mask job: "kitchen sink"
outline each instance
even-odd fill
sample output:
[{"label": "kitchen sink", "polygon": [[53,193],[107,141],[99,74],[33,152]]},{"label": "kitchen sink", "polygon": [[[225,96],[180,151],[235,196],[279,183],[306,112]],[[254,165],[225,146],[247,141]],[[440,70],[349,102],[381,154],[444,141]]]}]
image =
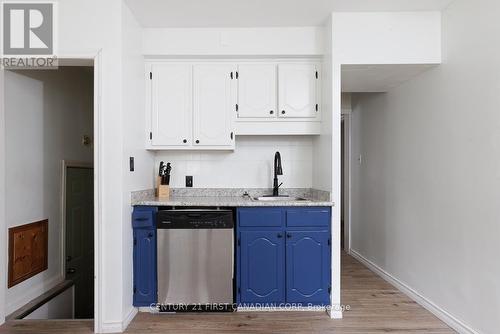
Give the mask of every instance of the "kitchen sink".
[{"label": "kitchen sink", "polygon": [[252,199],[255,201],[308,201],[310,200],[301,197],[281,196],[263,196],[259,197],[253,197]]}]

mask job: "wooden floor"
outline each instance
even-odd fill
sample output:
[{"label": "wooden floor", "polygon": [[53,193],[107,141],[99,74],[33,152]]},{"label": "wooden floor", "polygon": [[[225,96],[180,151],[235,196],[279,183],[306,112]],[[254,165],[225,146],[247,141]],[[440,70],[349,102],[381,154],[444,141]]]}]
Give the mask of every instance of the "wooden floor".
[{"label": "wooden floor", "polygon": [[[131,334],[154,333],[352,333],[455,333],[441,321],[370,271],[353,258],[344,254],[342,258],[342,302],[351,308],[345,312],[343,320],[332,320],[323,312],[244,312],[225,314],[185,314],[155,315],[143,313],[138,314],[125,332]],[[92,321],[63,320],[57,321],[14,320],[0,327],[0,334],[21,333],[56,334],[61,333],[77,334],[82,333],[92,333]]]}]

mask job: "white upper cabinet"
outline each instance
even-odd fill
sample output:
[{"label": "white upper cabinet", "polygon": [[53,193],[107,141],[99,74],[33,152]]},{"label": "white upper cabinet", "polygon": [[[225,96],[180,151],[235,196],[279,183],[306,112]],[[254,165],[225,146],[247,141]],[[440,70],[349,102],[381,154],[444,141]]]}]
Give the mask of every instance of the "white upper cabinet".
[{"label": "white upper cabinet", "polygon": [[151,138],[151,146],[187,146],[192,145],[192,65],[186,64],[152,64],[151,69]]},{"label": "white upper cabinet", "polygon": [[236,111],[236,98],[233,87],[235,86],[236,66],[232,64],[195,64],[193,67],[193,80],[194,84],[193,95],[193,139],[195,147],[221,147],[234,148],[234,135],[233,122]]},{"label": "white upper cabinet", "polygon": [[321,132],[320,113],[320,65],[316,59],[286,60],[204,60],[182,60],[152,60],[147,63],[146,105],[147,113],[147,148],[154,150],[234,150],[236,135],[317,135]]},{"label": "white upper cabinet", "polygon": [[317,118],[319,106],[318,81],[319,77],[317,65],[313,64],[278,64],[278,87],[279,118]]},{"label": "white upper cabinet", "polygon": [[277,114],[277,87],[276,74],[277,68],[276,64],[242,64],[238,66],[238,77],[237,81],[238,89],[238,118],[275,118]]}]

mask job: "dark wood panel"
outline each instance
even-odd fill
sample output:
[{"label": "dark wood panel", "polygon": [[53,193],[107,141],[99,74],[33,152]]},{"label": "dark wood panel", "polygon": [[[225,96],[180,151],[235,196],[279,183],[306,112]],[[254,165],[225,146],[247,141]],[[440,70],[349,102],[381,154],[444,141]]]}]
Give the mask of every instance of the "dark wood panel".
[{"label": "dark wood panel", "polygon": [[8,286],[9,288],[47,269],[48,265],[48,220],[43,220],[33,223],[9,228],[9,254],[8,277]]}]

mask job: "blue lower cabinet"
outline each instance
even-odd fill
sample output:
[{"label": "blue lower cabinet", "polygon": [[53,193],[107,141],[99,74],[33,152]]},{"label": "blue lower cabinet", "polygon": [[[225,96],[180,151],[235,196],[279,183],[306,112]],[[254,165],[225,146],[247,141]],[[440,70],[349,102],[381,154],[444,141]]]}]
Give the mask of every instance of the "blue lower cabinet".
[{"label": "blue lower cabinet", "polygon": [[304,232],[300,231],[287,231],[286,247],[286,300],[290,303],[302,303],[316,305],[326,305],[330,303],[329,289],[331,281],[330,264],[331,253],[329,244],[330,234],[328,231],[321,231],[317,232],[311,231]]},{"label": "blue lower cabinet", "polygon": [[241,281],[240,287],[241,295],[241,301],[248,303],[267,303],[272,304],[282,302],[285,297],[285,284],[284,269],[285,252],[284,233],[273,231],[245,231],[240,233],[241,257],[241,261],[240,265],[241,273],[240,277]]},{"label": "blue lower cabinet", "polygon": [[133,305],[137,307],[148,306],[157,302],[157,247],[156,245],[157,239],[155,219],[156,208],[135,208],[132,216],[133,238]]},{"label": "blue lower cabinet", "polygon": [[[284,303],[302,304],[302,306],[315,305],[330,305],[331,263],[330,227],[331,219],[331,208],[289,208],[244,208],[238,215],[237,233],[238,237],[237,258],[237,274],[238,290],[237,301],[244,306],[251,306],[256,303],[277,305]],[[276,223],[269,225],[270,213],[277,217],[285,217],[282,221],[275,219]]]}]

